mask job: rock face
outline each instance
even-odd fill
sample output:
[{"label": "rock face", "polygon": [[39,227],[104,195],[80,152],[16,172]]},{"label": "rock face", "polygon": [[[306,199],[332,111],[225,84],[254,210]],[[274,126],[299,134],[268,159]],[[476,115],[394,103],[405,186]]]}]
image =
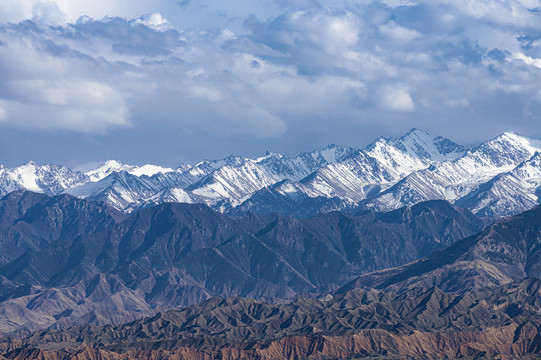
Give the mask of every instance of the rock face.
[{"label": "rock face", "polygon": [[63,327],[86,323],[101,324],[122,322],[166,309],[198,303],[212,296],[247,296],[255,298],[290,298],[298,294],[309,292],[317,293],[337,289],[360,274],[410,262],[481,230],[487,223],[465,210],[456,208],[444,201],[433,201],[381,214],[369,212],[357,216],[336,212],[300,219],[278,215],[260,216],[251,214],[238,219],[232,219],[201,204],[164,204],[142,210],[130,216],[121,214],[101,203],[81,200],[65,195],[53,197],[29,193],[13,193],[0,201],[0,210],[5,212],[0,252],[6,259],[0,270],[0,331],[26,333],[45,327]]},{"label": "rock face", "polygon": [[446,249],[437,252],[425,258],[404,266],[363,275],[344,287],[344,291],[357,287],[387,289],[396,292],[403,291],[413,287],[424,287],[437,286],[443,290],[462,292],[485,287],[496,286],[529,277],[541,278],[541,206],[495,224],[486,229],[481,233],[457,242]]},{"label": "rock face", "polygon": [[180,310],[167,312],[118,326],[72,328],[64,331],[43,331],[23,340],[2,343],[4,357],[10,359],[38,358],[43,359],[217,359],[341,359],[365,356],[380,356],[384,358],[421,358],[426,359],[463,358],[534,359],[541,355],[541,281],[532,278],[495,288],[459,294],[446,293],[437,288],[424,289],[417,288],[398,295],[374,290],[368,291],[357,289],[345,293],[314,298],[299,298],[291,302],[274,304],[262,303],[247,298],[212,298],[203,303]]}]

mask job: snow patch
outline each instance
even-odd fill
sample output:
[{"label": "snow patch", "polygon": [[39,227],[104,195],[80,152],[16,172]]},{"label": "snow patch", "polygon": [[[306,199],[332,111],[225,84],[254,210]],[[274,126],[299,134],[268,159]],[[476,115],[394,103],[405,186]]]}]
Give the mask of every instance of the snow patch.
[{"label": "snow patch", "polygon": [[170,168],[163,167],[149,164],[140,167],[136,167],[128,171],[131,174],[139,177],[140,176],[144,175],[149,177],[159,173],[164,173],[173,172],[174,170]]}]

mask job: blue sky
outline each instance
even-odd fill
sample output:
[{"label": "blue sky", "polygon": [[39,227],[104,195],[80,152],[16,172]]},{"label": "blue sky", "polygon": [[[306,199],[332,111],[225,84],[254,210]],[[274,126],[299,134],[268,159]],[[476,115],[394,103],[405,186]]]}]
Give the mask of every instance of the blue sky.
[{"label": "blue sky", "polygon": [[541,0],[473,0],[299,1],[115,0],[1,0],[0,5],[0,163],[12,167],[28,161],[74,165],[96,160],[117,159],[133,164],[154,163],[171,166],[234,154],[254,156],[270,151],[292,154],[336,143],[360,148],[378,136],[399,136],[414,126],[471,145],[509,130],[531,137],[541,137]]}]

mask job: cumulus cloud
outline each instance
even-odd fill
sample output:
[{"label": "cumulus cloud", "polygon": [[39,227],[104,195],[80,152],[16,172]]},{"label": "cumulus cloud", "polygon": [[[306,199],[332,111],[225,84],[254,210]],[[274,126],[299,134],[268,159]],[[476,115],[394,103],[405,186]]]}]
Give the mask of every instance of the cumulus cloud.
[{"label": "cumulus cloud", "polygon": [[158,13],[151,13],[153,14],[146,15],[139,18],[136,22],[136,23],[140,23],[153,29],[162,31],[173,28],[171,27],[173,26],[169,23],[167,19],[162,16],[162,14]]},{"label": "cumulus cloud", "polygon": [[[541,127],[535,111],[541,106],[538,85],[541,81],[541,14],[538,0],[412,1],[270,1],[235,0],[231,2],[148,0],[93,1],[79,0],[7,0],[0,2],[0,86],[0,127],[24,130],[52,129],[89,134],[109,134],[99,139],[112,142],[123,130],[142,137],[150,130],[179,135],[177,141],[189,143],[193,138],[206,139],[193,144],[202,150],[208,142],[225,154],[232,151],[231,139],[255,152],[275,144],[277,150],[299,151],[332,142],[355,145],[381,134],[396,135],[410,127],[419,127],[470,142],[506,130],[525,131],[541,137]],[[155,143],[157,156],[165,145]],[[194,150],[193,160],[203,157]],[[465,133],[461,127],[473,129]]]},{"label": "cumulus cloud", "polygon": [[4,110],[4,124],[14,127],[21,127],[29,129],[65,129],[80,132],[102,132],[110,126],[128,125],[130,114],[123,94],[111,84],[99,79],[94,72],[97,68],[95,63],[81,54],[40,38],[40,30],[30,24],[22,24],[18,26],[9,26],[0,31],[4,44],[0,49],[0,61],[2,65],[2,72],[0,78],[0,96]]},{"label": "cumulus cloud", "polygon": [[541,58],[533,58],[528,56],[521,53],[514,53],[513,56],[515,58],[524,61],[526,64],[534,66],[540,69],[541,69]]},{"label": "cumulus cloud", "polygon": [[409,29],[405,27],[397,25],[392,19],[389,22],[378,27],[379,32],[383,35],[399,41],[410,41],[418,38],[422,36],[419,32],[415,30]]},{"label": "cumulus cloud", "polygon": [[411,111],[415,110],[415,105],[413,101],[409,92],[409,86],[402,84],[397,84],[393,85],[388,85],[384,87],[381,91],[381,99],[382,105],[386,108],[390,110],[397,111]]}]

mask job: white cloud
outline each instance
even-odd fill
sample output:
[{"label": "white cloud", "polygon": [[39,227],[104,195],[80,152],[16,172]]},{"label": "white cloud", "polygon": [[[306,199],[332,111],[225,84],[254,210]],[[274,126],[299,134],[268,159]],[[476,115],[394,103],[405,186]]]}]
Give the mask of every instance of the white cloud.
[{"label": "white cloud", "polygon": [[541,69],[541,58],[536,58],[530,57],[524,54],[520,53],[515,53],[511,55],[513,55],[513,58],[521,60],[525,63]]},{"label": "white cloud", "polygon": [[381,101],[383,106],[389,110],[409,112],[415,110],[415,105],[411,96],[409,92],[409,86],[402,84],[397,84],[393,85],[388,85],[383,87],[381,91]]},{"label": "white cloud", "polygon": [[49,89],[45,88],[39,89],[43,96],[39,101],[32,102],[22,99],[7,100],[3,101],[4,111],[4,123],[12,127],[23,128],[34,130],[68,130],[83,133],[101,133],[113,126],[125,126],[129,124],[130,113],[121,95],[111,88],[102,84],[90,82],[73,82],[66,88]]},{"label": "white cloud", "polygon": [[292,20],[297,31],[302,31],[298,36],[302,37],[307,36],[312,43],[320,45],[328,54],[340,54],[346,51],[356,44],[359,39],[359,33],[361,26],[359,19],[350,12],[342,13],[308,12],[301,15],[293,13]]},{"label": "white cloud", "polygon": [[158,13],[151,13],[153,14],[146,15],[139,18],[136,22],[136,23],[140,23],[151,28],[155,30],[162,31],[173,28],[172,27],[172,26],[168,21],[168,20],[163,17],[162,14]]},{"label": "white cloud", "polygon": [[32,20],[37,23],[41,25],[49,25],[66,24],[66,18],[63,12],[59,9],[58,5],[54,2],[46,0],[35,1],[32,7]]},{"label": "white cloud", "polygon": [[96,64],[90,59],[80,55],[75,52],[64,54],[65,48],[53,46],[45,40],[23,35],[13,35],[4,32],[1,37],[4,45],[0,47],[0,60],[2,64],[0,80],[0,87],[4,90],[0,94],[5,114],[3,123],[13,127],[32,129],[61,129],[79,132],[103,132],[113,126],[124,126],[129,124],[130,113],[124,96],[118,88],[101,80],[96,80],[101,75],[94,73]]},{"label": "white cloud", "polygon": [[[130,124],[130,134],[140,134],[155,128],[166,136],[172,133],[213,136],[217,139],[213,147],[225,146],[227,139],[258,139],[257,144],[278,139],[284,144],[338,142],[370,125],[377,136],[401,119],[404,127],[440,126],[454,132],[445,122],[453,115],[465,124],[487,122],[478,114],[491,114],[492,121],[512,125],[510,118],[535,123],[534,111],[522,111],[527,106],[533,110],[539,102],[539,33],[540,13],[527,10],[536,4],[529,0],[479,0],[469,3],[446,0],[409,2],[405,1],[362,1],[332,0],[320,6],[310,1],[285,2],[281,1],[262,2],[243,0],[221,3],[203,0],[178,6],[175,1],[163,0],[105,1],[61,0],[46,2],[0,0],[0,19],[34,18],[42,22],[37,27],[28,22],[8,25],[0,23],[0,102],[4,119],[1,125],[27,129],[58,129],[91,134],[119,134]],[[68,23],[54,28],[42,25],[62,23],[60,12]],[[179,143],[192,139],[179,134]]]},{"label": "white cloud", "polygon": [[235,34],[229,29],[226,28],[221,31],[216,40],[217,40],[218,43],[222,43],[233,40],[237,38]]},{"label": "white cloud", "polygon": [[[479,19],[487,20],[502,25],[514,25],[522,27],[529,26],[541,29],[541,24],[539,21],[539,13],[530,11],[540,7],[539,1],[531,0],[439,0],[437,3],[445,4],[452,7],[461,13]],[[434,4],[434,2],[425,0],[426,3]]]},{"label": "white cloud", "polygon": [[399,41],[410,41],[421,37],[422,35],[417,31],[398,25],[392,20],[387,23],[379,26],[378,28],[379,32],[385,36],[393,39]]}]

